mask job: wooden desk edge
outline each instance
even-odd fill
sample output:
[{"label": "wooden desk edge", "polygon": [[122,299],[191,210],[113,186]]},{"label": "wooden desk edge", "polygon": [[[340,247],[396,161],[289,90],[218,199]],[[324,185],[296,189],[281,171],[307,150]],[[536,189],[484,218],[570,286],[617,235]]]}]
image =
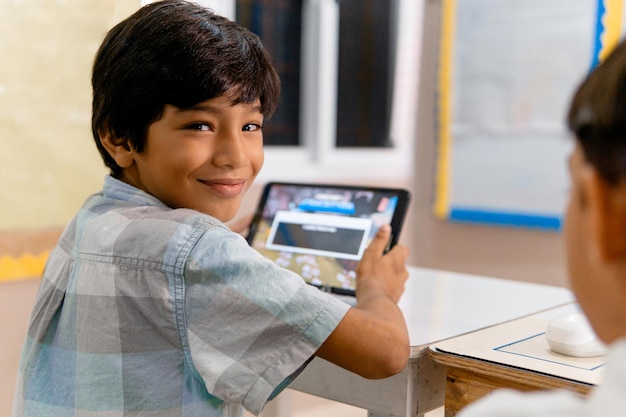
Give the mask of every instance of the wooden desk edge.
[{"label": "wooden desk edge", "polygon": [[482,375],[488,377],[494,377],[515,383],[523,384],[532,390],[543,389],[556,389],[561,388],[568,389],[583,394],[588,394],[593,387],[591,384],[575,381],[534,371],[474,358],[439,351],[434,347],[428,350],[428,355],[436,362],[449,368],[454,368]]},{"label": "wooden desk edge", "polygon": [[451,417],[467,405],[498,389],[506,388],[524,391],[551,389],[567,389],[586,396],[592,389],[593,385],[548,375],[533,371],[495,363],[484,360],[437,351],[435,347],[428,349],[428,355],[434,362],[447,367],[446,378],[445,408],[445,417]]}]

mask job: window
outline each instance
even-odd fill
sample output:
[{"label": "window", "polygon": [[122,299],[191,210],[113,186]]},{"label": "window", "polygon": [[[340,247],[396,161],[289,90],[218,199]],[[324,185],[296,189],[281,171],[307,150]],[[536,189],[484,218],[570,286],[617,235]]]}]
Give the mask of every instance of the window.
[{"label": "window", "polygon": [[395,50],[396,2],[387,0],[342,0],[339,9],[339,53],[338,66],[336,147],[391,147],[393,139],[390,135],[390,116]]}]

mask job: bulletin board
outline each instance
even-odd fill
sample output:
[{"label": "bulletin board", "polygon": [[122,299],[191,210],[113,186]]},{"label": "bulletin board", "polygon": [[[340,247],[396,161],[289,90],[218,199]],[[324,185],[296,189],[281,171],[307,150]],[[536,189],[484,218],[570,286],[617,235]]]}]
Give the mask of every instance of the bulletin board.
[{"label": "bulletin board", "polygon": [[624,31],[624,0],[520,0],[512,3],[499,0],[443,0],[443,18],[440,46],[437,105],[437,164],[434,211],[439,218],[457,222],[466,222],[513,227],[528,227],[560,231],[569,185],[566,162],[574,143],[565,127],[566,113],[572,94],[585,75],[617,44]]}]

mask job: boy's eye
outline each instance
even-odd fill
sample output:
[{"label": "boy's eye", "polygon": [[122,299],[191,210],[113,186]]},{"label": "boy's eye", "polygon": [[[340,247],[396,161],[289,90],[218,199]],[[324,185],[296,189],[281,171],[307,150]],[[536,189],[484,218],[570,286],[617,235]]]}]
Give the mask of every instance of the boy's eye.
[{"label": "boy's eye", "polygon": [[211,130],[211,126],[210,125],[206,123],[202,123],[198,122],[199,123],[193,123],[188,125],[186,128],[192,130],[205,131],[209,131]]},{"label": "boy's eye", "polygon": [[245,124],[242,130],[251,132],[260,130],[263,127],[260,125],[255,123]]}]

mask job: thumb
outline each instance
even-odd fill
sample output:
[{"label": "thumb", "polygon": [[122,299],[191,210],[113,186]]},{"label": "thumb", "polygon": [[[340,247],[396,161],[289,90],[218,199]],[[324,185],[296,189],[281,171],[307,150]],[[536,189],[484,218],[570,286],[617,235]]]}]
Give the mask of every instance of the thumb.
[{"label": "thumb", "polygon": [[382,255],[384,251],[388,244],[391,233],[391,227],[389,224],[385,224],[380,227],[371,243],[367,249],[376,253]]}]

